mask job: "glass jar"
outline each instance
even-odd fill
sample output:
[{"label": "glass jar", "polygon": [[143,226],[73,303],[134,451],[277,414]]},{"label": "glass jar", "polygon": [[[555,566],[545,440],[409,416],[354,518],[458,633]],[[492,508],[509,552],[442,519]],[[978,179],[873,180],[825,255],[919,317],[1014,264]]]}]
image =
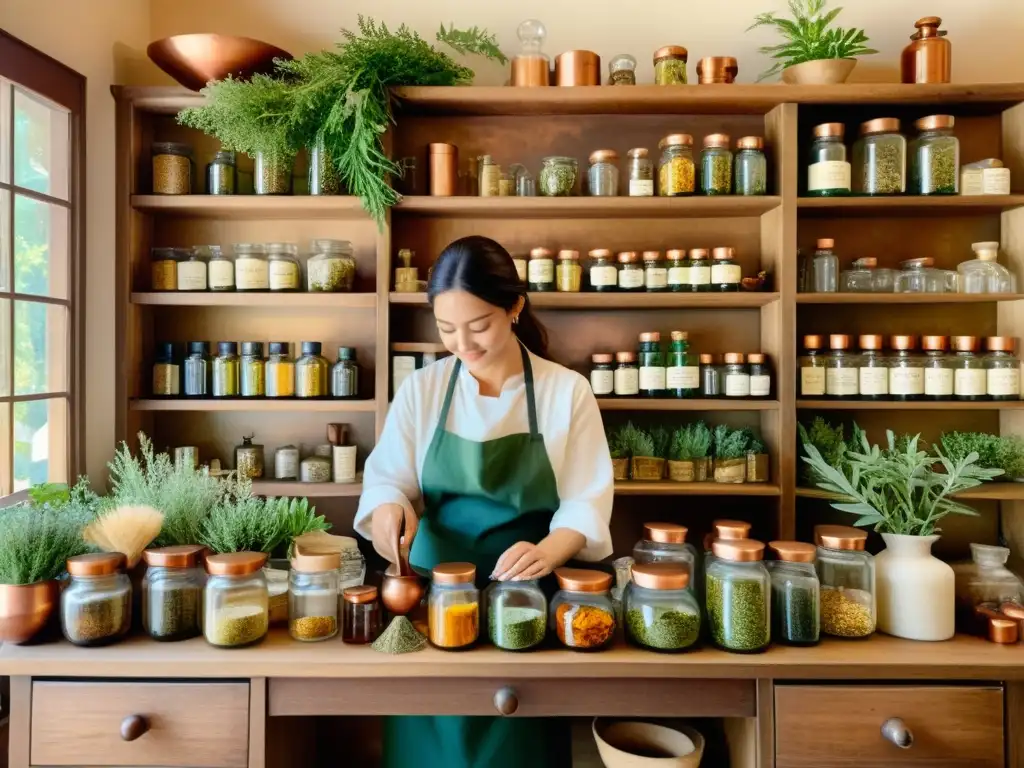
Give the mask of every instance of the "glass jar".
[{"label": "glass jar", "polygon": [[800,381],[799,395],[805,398],[822,397],[826,394],[826,367],[827,355],[823,354],[823,337],[819,335],[804,335],[803,340],[804,353],[799,359]]},{"label": "glass jar", "polygon": [[948,339],[943,336],[923,336],[922,341],[924,376],[924,400],[953,400],[954,381],[953,360],[947,355]]},{"label": "glass jar", "polygon": [[645,290],[645,273],[644,268],[640,261],[640,254],[634,251],[618,252],[617,259],[620,266],[617,274],[618,284],[618,290],[639,292]]},{"label": "glass jar", "polygon": [[633,352],[624,351],[616,353],[617,366],[614,373],[614,395],[621,397],[636,397],[639,393],[639,368],[637,364],[637,355]]},{"label": "glass jar", "polygon": [[713,134],[705,137],[703,143],[703,150],[701,156],[701,190],[703,195],[729,195],[732,191],[733,163],[733,156],[730,148],[731,140],[727,134]]},{"label": "glass jar", "polygon": [[859,335],[858,341],[860,349],[858,369],[858,387],[861,400],[883,400],[888,399],[888,360],[883,354],[884,339],[881,335],[873,334]]},{"label": "glass jar", "polygon": [[843,334],[831,334],[829,338],[830,353],[825,359],[825,375],[826,379],[825,397],[835,399],[856,399],[859,393],[859,360],[857,355],[849,351],[851,344],[851,336]]},{"label": "glass jar", "polygon": [[186,144],[170,142],[155,142],[152,147],[153,193],[157,195],[186,195],[192,192],[192,148]]},{"label": "glass jar", "polygon": [[207,189],[207,194],[214,195],[236,195],[236,155],[234,151],[221,150],[216,153],[212,162],[208,164],[206,169]]},{"label": "glass jar", "polygon": [[558,257],[555,269],[556,287],[557,292],[580,292],[582,280],[582,267],[580,263],[580,254],[578,250],[563,249],[558,252]]},{"label": "glass jar", "polygon": [[559,641],[566,647],[580,651],[596,651],[607,647],[612,643],[616,626],[614,608],[609,591],[612,583],[612,575],[601,571],[561,567],[554,570],[559,589],[550,603],[550,623]]},{"label": "glass jar", "polygon": [[979,346],[978,338],[971,336],[953,336],[951,342],[954,353],[952,363],[954,371],[954,399],[960,401],[982,401],[987,399],[987,377],[984,358],[976,353]]},{"label": "glass jar", "polygon": [[339,581],[340,553],[335,552],[320,554],[297,554],[292,557],[289,575],[289,633],[293,639],[306,642],[326,640],[337,635],[339,627]]},{"label": "glass jar", "polygon": [[159,641],[177,641],[199,636],[202,632],[202,596],[205,583],[205,576],[199,564],[204,548],[200,545],[183,545],[148,549],[143,552],[143,558],[147,566],[142,583],[142,615],[144,631],[152,638]]},{"label": "glass jar", "polygon": [[492,156],[488,155],[480,156],[479,163],[479,196],[485,197],[500,196],[500,189],[501,169],[499,165],[494,162]]},{"label": "glass jar", "polygon": [[513,257],[513,261],[519,281],[523,283],[528,283],[528,258],[518,255]]},{"label": "glass jar", "polygon": [[704,248],[697,248],[689,250],[689,292],[706,292],[711,290],[712,278],[711,280],[712,268],[709,261],[710,252]]},{"label": "glass jar", "polygon": [[638,359],[639,367],[638,374],[640,395],[646,397],[664,397],[666,385],[666,369],[664,356],[660,341],[660,332],[648,332],[639,334]]},{"label": "glass jar", "polygon": [[588,184],[588,191],[591,196],[617,196],[619,183],[618,154],[614,150],[608,149],[595,150],[589,157]]},{"label": "glass jar", "polygon": [[265,246],[261,244],[254,244],[238,243],[233,245],[233,249],[235,257],[235,278],[236,290],[243,292],[268,291],[270,287],[269,270],[269,264]]},{"label": "glass jar", "polygon": [[356,263],[352,243],[346,240],[316,239],[311,242],[311,254],[306,266],[307,274],[307,292],[352,292],[356,273]]},{"label": "glass jar", "polygon": [[270,342],[268,346],[269,355],[265,366],[266,382],[266,397],[291,397],[295,395],[295,363],[289,356],[289,342]]},{"label": "glass jar", "polygon": [[820,583],[821,630],[823,634],[845,638],[864,638],[874,633],[876,625],[876,593],[874,561],[872,555],[865,551],[867,533],[860,529],[837,525],[819,525],[814,527],[817,549],[816,567]]},{"label": "glass jar", "polygon": [[742,279],[742,267],[737,263],[735,249],[731,247],[715,247],[712,252],[712,261],[710,281],[710,290],[717,292],[732,292],[739,291]]},{"label": "glass jar", "polygon": [[774,640],[788,645],[807,646],[818,644],[820,637],[820,585],[815,566],[816,548],[811,544],[793,541],[772,541],[769,545],[779,559],[769,563],[772,590],[771,605],[772,618],[771,633]]},{"label": "glass jar", "polygon": [[292,190],[292,172],[293,158],[281,155],[257,152],[254,161],[254,190],[257,195],[290,195]]},{"label": "glass jar", "polygon": [[724,519],[713,520],[711,532],[704,537],[704,552],[703,573],[707,573],[711,563],[716,559],[712,549],[713,543],[718,540],[744,540],[749,538],[751,524],[743,521]]},{"label": "glass jar", "polygon": [[750,396],[750,378],[749,371],[745,363],[745,359],[743,353],[726,353],[724,357],[723,386],[724,395],[729,398],[735,397],[744,398]]},{"label": "glass jar", "polygon": [[182,374],[180,365],[175,352],[175,344],[164,342],[156,345],[152,382],[152,394],[156,397],[176,397],[180,395]]},{"label": "glass jar", "polygon": [[191,341],[187,346],[189,353],[183,364],[183,391],[185,396],[192,397],[209,397],[212,391],[212,366],[210,358],[210,347],[209,342],[201,341]]},{"label": "glass jar", "polygon": [[332,463],[330,459],[320,455],[312,455],[301,460],[299,470],[299,478],[301,482],[308,483],[322,483],[331,482],[332,478]]},{"label": "glass jar", "polygon": [[757,136],[741,137],[737,142],[734,166],[734,186],[735,194],[746,196],[761,196],[766,194],[767,186],[767,162],[764,150],[764,138]]},{"label": "glass jar", "polygon": [[295,362],[295,396],[301,398],[318,398],[328,396],[329,362],[321,355],[322,347],[321,342],[310,342],[302,341],[301,346],[302,356]]},{"label": "glass jar", "polygon": [[212,361],[212,388],[211,393],[213,397],[238,397],[240,390],[240,361],[237,353],[238,347],[236,342],[218,342],[218,353]]},{"label": "glass jar", "polygon": [[207,253],[207,269],[209,290],[215,292],[235,291],[235,268],[233,260],[227,255],[223,253],[221,247],[216,245],[204,246]]},{"label": "glass jar", "polygon": [[308,151],[308,178],[309,194],[318,196],[342,194],[342,177],[336,161],[327,150],[322,139],[315,141]]},{"label": "glass jar", "polygon": [[693,138],[687,134],[671,134],[659,141],[659,147],[662,151],[658,171],[658,196],[681,196],[695,194],[695,168],[692,150]]},{"label": "glass jar", "polygon": [[959,194],[960,168],[960,154],[959,141],[953,133],[954,117],[949,115],[933,115],[916,120],[915,125],[920,134],[910,143],[910,184],[909,193],[917,195],[948,194]]},{"label": "glass jar", "polygon": [[269,290],[273,292],[292,292],[300,290],[301,282],[300,276],[301,270],[297,255],[298,249],[294,243],[270,243],[266,247],[268,262],[268,282]]},{"label": "glass jar", "polygon": [[954,572],[957,626],[961,631],[978,631],[974,608],[983,604],[998,605],[1005,602],[1024,602],[1024,583],[1005,566],[1011,551],[1007,547],[970,543],[971,561],[952,564]]},{"label": "glass jar", "polygon": [[[667,563],[683,569],[688,575],[692,575],[697,565],[697,549],[686,541],[688,530],[686,526],[670,523],[651,522],[643,525],[643,537],[634,546],[632,554],[635,563],[639,565],[655,563]],[[685,587],[692,589],[692,584]]]},{"label": "glass jar", "polygon": [[763,399],[771,397],[771,369],[765,354],[754,353],[747,356],[750,384],[750,397]]},{"label": "glass jar", "polygon": [[770,641],[770,578],[763,560],[764,544],[750,539],[725,540],[720,538],[711,544],[714,557],[706,571],[706,604],[711,637],[715,645],[727,651],[746,653],[758,652],[766,648]]},{"label": "glass jar", "polygon": [[687,49],[681,46],[666,46],[655,51],[653,59],[656,85],[687,85],[687,65],[688,53]]},{"label": "glass jar", "polygon": [[873,196],[903,194],[906,190],[906,140],[900,132],[900,121],[895,118],[880,118],[861,123],[860,136],[853,146],[853,170],[852,189],[853,193]]},{"label": "glass jar", "polygon": [[609,85],[636,85],[636,78],[635,71],[637,64],[636,58],[629,54],[619,54],[612,58],[609,64]]},{"label": "glass jar", "polygon": [[923,257],[901,261],[901,271],[896,274],[895,281],[895,293],[936,293],[955,292],[956,288],[949,274],[956,274],[934,268],[934,259],[930,257]]},{"label": "glass jar", "polygon": [[488,636],[493,645],[503,650],[512,651],[528,650],[541,644],[546,639],[548,602],[536,580],[492,582],[484,592],[488,623]]},{"label": "glass jar", "polygon": [[125,557],[122,553],[96,553],[76,556],[68,559],[66,565],[70,580],[60,597],[61,626],[64,637],[75,646],[89,647],[107,645],[117,641],[127,634],[131,625],[131,583],[124,573]]},{"label": "glass jar", "polygon": [[189,255],[187,249],[171,248],[152,248],[150,256],[151,272],[151,291],[177,291],[177,266],[180,261],[187,259]]},{"label": "glass jar", "polygon": [[278,480],[298,480],[299,476],[299,451],[297,447],[290,445],[280,447],[276,450],[274,458],[274,478]]},{"label": "glass jar", "polygon": [[343,643],[364,645],[373,643],[383,630],[383,610],[378,598],[378,591],[376,587],[368,585],[346,587],[342,593],[342,639]]},{"label": "glass jar", "polygon": [[240,396],[245,397],[263,397],[266,393],[265,361],[263,355],[263,342],[243,342],[241,347],[242,353],[240,363]]},{"label": "glass jar", "polygon": [[666,396],[680,398],[687,398],[699,396],[700,391],[700,370],[697,358],[689,352],[688,333],[683,331],[671,331],[671,340],[668,353],[666,368]]},{"label": "glass jar", "polygon": [[617,290],[618,276],[618,271],[611,251],[607,249],[597,249],[587,252],[590,259],[589,272],[589,279],[592,290],[599,292],[612,292]]},{"label": "glass jar", "polygon": [[269,627],[269,596],[267,580],[262,570],[267,558],[267,554],[254,552],[236,552],[232,553],[210,555],[206,557],[206,568],[209,575],[204,592],[204,616],[203,627],[206,640],[212,645],[220,647],[243,647],[260,642],[267,634]]},{"label": "glass jar", "polygon": [[985,339],[987,354],[985,358],[986,380],[986,393],[992,401],[1012,401],[1020,399],[1020,367],[1019,360],[1015,353],[1016,338],[1004,336],[992,336]]},{"label": "glass jar", "polygon": [[331,371],[331,395],[336,398],[349,399],[358,397],[359,370],[356,349],[352,347],[338,347],[338,358]]},{"label": "glass jar", "polygon": [[181,255],[181,259],[177,264],[176,271],[177,291],[206,291],[208,285],[207,276],[208,266],[202,252],[197,248],[185,249]]},{"label": "glass jar", "polygon": [[632,568],[632,581],[626,587],[624,597],[624,619],[627,640],[640,647],[663,652],[679,652],[693,647],[700,637],[701,611],[690,587],[691,572],[677,564],[665,562],[661,563],[635,563]]},{"label": "glass jar", "polygon": [[647,148],[633,148],[627,151],[628,163],[628,177],[629,181],[628,192],[629,196],[645,197],[654,195],[654,167]]},{"label": "glass jar", "polygon": [[817,239],[816,248],[812,260],[812,265],[814,292],[821,293],[838,291],[839,261],[834,251],[835,241],[830,238]]},{"label": "glass jar", "polygon": [[264,476],[265,458],[264,446],[260,444],[253,444],[254,434],[242,437],[242,443],[234,447],[234,467],[239,479],[253,480],[260,479]]},{"label": "glass jar", "polygon": [[528,287],[531,292],[548,292],[555,291],[555,274],[553,254],[549,248],[537,247],[530,250],[528,266]]},{"label": "glass jar", "polygon": [[922,399],[924,393],[924,361],[920,356],[913,354],[916,347],[916,340],[915,336],[897,335],[890,337],[890,343],[891,355],[889,361],[889,393],[891,400],[910,401]]},{"label": "glass jar", "polygon": [[999,242],[978,242],[971,245],[976,258],[960,263],[957,268],[959,274],[958,287],[960,293],[975,294],[1016,294],[1016,278],[1014,273],[998,263]]},{"label": "glass jar", "polygon": [[678,292],[686,292],[690,290],[690,264],[685,249],[671,249],[666,252],[667,266],[667,283],[669,291]]},{"label": "glass jar", "polygon": [[539,191],[542,196],[571,196],[576,193],[578,174],[578,163],[576,158],[563,156],[550,156],[542,158],[542,166],[539,176]]},{"label": "glass jar", "polygon": [[811,146],[809,157],[807,190],[809,196],[831,196],[848,195],[851,191],[851,166],[847,159],[847,151],[843,141],[845,130],[843,123],[826,123],[814,127],[814,139]]},{"label": "glass jar", "polygon": [[854,261],[850,269],[842,271],[840,278],[840,291],[846,293],[894,293],[895,273],[892,269],[877,269],[877,259],[873,257],[863,257]]},{"label": "glass jar", "polygon": [[428,638],[435,647],[445,650],[457,650],[470,647],[476,643],[479,635],[479,592],[474,584],[477,569],[470,563],[441,563],[432,569],[432,582],[428,599]]},{"label": "glass jar", "polygon": [[646,291],[651,292],[657,292],[666,291],[668,287],[667,278],[667,270],[660,251],[643,251],[642,256],[644,264],[645,286]]},{"label": "glass jar", "polygon": [[701,394],[702,398],[717,398],[723,396],[723,373],[720,366],[715,363],[714,355],[705,353],[699,355],[700,368]]},{"label": "glass jar", "polygon": [[611,396],[614,392],[614,355],[607,353],[594,353],[591,357],[590,381],[593,393],[596,397]]}]

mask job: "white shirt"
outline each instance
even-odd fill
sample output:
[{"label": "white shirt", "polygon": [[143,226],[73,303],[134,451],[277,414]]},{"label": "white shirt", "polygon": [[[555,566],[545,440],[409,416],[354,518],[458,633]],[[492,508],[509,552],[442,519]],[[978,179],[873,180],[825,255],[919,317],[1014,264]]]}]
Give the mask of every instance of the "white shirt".
[{"label": "white shirt", "polygon": [[[571,528],[586,537],[586,546],[576,557],[595,562],[613,553],[609,527],[614,493],[613,471],[600,411],[587,379],[572,370],[530,354],[533,373],[538,425],[556,481],[560,503],[549,528]],[[380,440],[365,462],[362,493],[353,528],[366,539],[371,537],[371,512],[382,504],[398,504],[413,512],[422,507],[421,484],[424,461],[437,424],[456,357],[448,357],[416,371],[401,385],[388,412]],[[478,383],[463,365],[458,376],[446,429],[466,439],[480,442],[529,431],[526,391],[523,373],[507,379],[498,397],[480,396]]]}]

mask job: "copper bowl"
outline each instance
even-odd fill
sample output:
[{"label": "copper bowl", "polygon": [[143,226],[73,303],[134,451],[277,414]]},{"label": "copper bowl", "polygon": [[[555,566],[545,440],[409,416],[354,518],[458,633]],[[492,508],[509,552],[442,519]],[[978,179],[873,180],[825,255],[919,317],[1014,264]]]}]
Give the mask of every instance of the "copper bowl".
[{"label": "copper bowl", "polygon": [[185,87],[198,91],[211,81],[224,79],[229,75],[244,79],[254,74],[272,72],[274,58],[289,60],[293,56],[277,47],[252,38],[217,34],[187,34],[169,37],[150,43],[146,53],[155,64]]},{"label": "copper bowl", "polygon": [[404,576],[398,575],[397,566],[391,564],[384,573],[381,590],[381,600],[385,608],[394,615],[406,615],[419,604],[424,594],[425,589],[421,579],[415,574]]},{"label": "copper bowl", "polygon": [[59,602],[59,583],[55,580],[25,585],[0,585],[0,642],[19,644],[27,642],[35,637],[46,625]]}]

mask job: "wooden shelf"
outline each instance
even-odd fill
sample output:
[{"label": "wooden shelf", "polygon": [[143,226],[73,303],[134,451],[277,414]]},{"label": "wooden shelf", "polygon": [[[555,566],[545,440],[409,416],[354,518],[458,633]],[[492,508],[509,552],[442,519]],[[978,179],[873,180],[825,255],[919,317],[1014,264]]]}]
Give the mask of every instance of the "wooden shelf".
[{"label": "wooden shelf", "polygon": [[148,214],[188,218],[227,220],[307,219],[345,219],[370,221],[358,197],[348,196],[302,196],[244,195],[228,196],[195,194],[176,196],[148,195],[132,195],[131,202],[134,210]]},{"label": "wooden shelf", "polygon": [[661,398],[597,398],[600,410],[609,411],[760,411],[777,410],[780,406],[778,400],[716,399],[683,399]]},{"label": "wooden shelf", "polygon": [[399,353],[430,353],[440,355],[450,353],[443,343],[437,342],[393,342],[390,346],[392,352]]},{"label": "wooden shelf", "polygon": [[263,480],[253,480],[252,485],[253,493],[265,496],[284,497],[329,498],[357,497],[361,495],[363,486],[361,482],[347,484],[331,483],[313,483],[293,481]]},{"label": "wooden shelf", "polygon": [[130,411],[219,412],[247,412],[298,413],[313,412],[323,413],[374,412],[377,405],[374,400],[324,400],[290,399],[135,399],[130,401]]},{"label": "wooden shelf", "polygon": [[895,293],[801,293],[796,296],[797,304],[856,305],[876,304],[907,305],[954,304],[973,304],[1024,300],[1024,294],[977,294]]},{"label": "wooden shelf", "polygon": [[995,402],[991,401],[971,402],[963,401],[885,401],[847,400],[803,399],[796,402],[797,409],[832,410],[896,410],[900,411],[913,410],[931,411],[940,410],[964,410],[968,411],[1019,410],[1024,409],[1024,400]]},{"label": "wooden shelf", "polygon": [[[955,494],[955,498],[967,500],[1020,501],[1024,500],[1024,483],[1004,482],[990,482],[964,492]],[[796,497],[826,500],[832,501],[842,499],[840,495],[816,488],[796,487]]]},{"label": "wooden shelf", "polygon": [[136,305],[206,307],[236,307],[272,309],[277,308],[287,308],[372,309],[376,307],[376,293],[303,293],[191,292],[132,292],[131,303]]},{"label": "wooden shelf", "polygon": [[876,216],[885,217],[916,216],[929,216],[942,217],[960,214],[998,213],[1024,206],[1024,194],[1000,195],[962,196],[957,195],[872,197],[828,197],[820,198],[810,197],[798,198],[797,205],[801,215],[824,217],[841,216]]},{"label": "wooden shelf", "polygon": [[[533,292],[529,294],[531,305],[537,308],[577,310],[582,309],[622,310],[643,309],[729,309],[760,308],[778,300],[780,294],[772,292],[741,292],[710,293],[640,292],[636,293],[620,292],[601,293],[595,292],[564,293],[558,292]],[[391,304],[428,306],[427,293],[404,293],[393,292],[388,296]]]},{"label": "wooden shelf", "polygon": [[747,197],[743,196],[634,197],[451,197],[407,196],[393,208],[393,214],[429,216],[452,218],[480,218],[495,219],[518,218],[598,218],[602,219],[647,218],[702,218],[755,217],[777,208],[781,203],[781,198],[774,196]]},{"label": "wooden shelf", "polygon": [[669,481],[620,481],[615,483],[615,494],[621,496],[751,496],[772,497],[780,495],[782,489],[777,485],[766,483],[752,483],[732,484],[712,482],[698,482],[684,483]]}]

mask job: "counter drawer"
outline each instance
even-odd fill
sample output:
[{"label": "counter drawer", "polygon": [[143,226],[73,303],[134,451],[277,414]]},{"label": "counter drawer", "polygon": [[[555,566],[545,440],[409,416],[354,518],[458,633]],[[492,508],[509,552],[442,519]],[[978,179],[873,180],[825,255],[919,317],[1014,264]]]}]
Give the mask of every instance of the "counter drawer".
[{"label": "counter drawer", "polygon": [[[1003,692],[999,687],[861,686],[779,686],[775,687],[776,768],[891,768],[899,766],[927,766],[931,768],[1000,768],[1004,765]],[[882,725],[892,718],[901,719],[906,731],[894,723],[895,739],[909,731],[913,744],[903,749],[882,735]]]},{"label": "counter drawer", "polygon": [[246,768],[248,761],[249,683],[62,682],[34,682],[32,687],[30,760],[32,765],[49,766],[152,766],[220,768]]}]

